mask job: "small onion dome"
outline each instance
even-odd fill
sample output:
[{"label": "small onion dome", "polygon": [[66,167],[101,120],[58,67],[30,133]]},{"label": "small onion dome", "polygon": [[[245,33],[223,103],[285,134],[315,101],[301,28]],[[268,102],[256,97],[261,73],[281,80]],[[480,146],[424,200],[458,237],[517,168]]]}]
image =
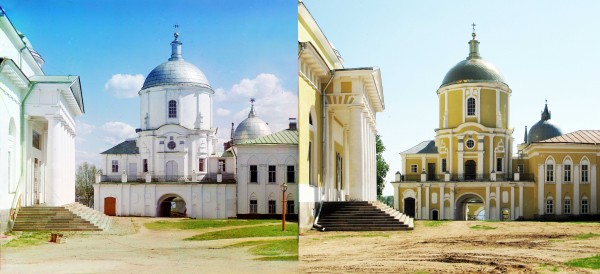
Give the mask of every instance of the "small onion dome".
[{"label": "small onion dome", "polygon": [[551,115],[549,111],[546,103],[544,110],[541,115],[541,120],[539,121],[531,127],[527,136],[527,142],[528,144],[541,141],[562,135],[562,131],[555,125],[550,121]]},{"label": "small onion dome", "polygon": [[[233,140],[234,144],[238,144],[264,136],[268,135],[272,133],[269,127],[266,122],[256,116],[256,113],[254,109],[254,105],[252,104],[251,109],[249,113],[247,118],[240,123],[237,127],[235,131]],[[255,101],[252,99],[252,103]]]}]

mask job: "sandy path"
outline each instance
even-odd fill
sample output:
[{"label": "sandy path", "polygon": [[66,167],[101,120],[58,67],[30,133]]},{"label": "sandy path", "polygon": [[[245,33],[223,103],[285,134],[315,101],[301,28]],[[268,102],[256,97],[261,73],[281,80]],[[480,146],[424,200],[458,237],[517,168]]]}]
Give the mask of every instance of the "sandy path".
[{"label": "sandy path", "polygon": [[[600,223],[579,224],[565,223],[511,222],[448,222],[438,227],[425,227],[422,223],[417,221],[415,230],[407,232],[323,232],[311,231],[300,237],[300,268],[302,272],[317,273],[347,273],[351,272],[366,273],[416,272],[421,271],[429,273],[501,273],[514,272],[519,273],[552,272],[555,266],[560,273],[594,273],[590,270],[563,266],[562,262],[575,258],[589,257],[600,253],[600,236],[582,240],[574,240],[573,235],[588,233],[600,234]],[[483,225],[497,228],[492,230],[479,230],[468,228],[474,225]]]},{"label": "sandy path", "polygon": [[[135,218],[124,218],[114,218],[110,231],[98,233],[86,233],[70,237],[66,244],[44,244],[39,246],[16,248],[3,248],[0,272],[5,273],[161,273],[267,273],[277,269],[285,273],[297,273],[297,262],[259,261],[253,260],[254,256],[249,254],[246,248],[221,248],[226,245],[249,239],[233,239],[209,241],[183,241],[184,238],[199,234],[199,231],[174,230],[166,231],[154,231],[146,229],[142,223],[159,219]],[[213,231],[219,229],[207,229]]]}]

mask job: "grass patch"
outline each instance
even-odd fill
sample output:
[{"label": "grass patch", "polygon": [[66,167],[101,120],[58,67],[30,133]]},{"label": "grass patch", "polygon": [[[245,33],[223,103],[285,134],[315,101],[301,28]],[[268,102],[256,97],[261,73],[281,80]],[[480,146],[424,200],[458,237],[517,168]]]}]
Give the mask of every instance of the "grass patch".
[{"label": "grass patch", "polygon": [[193,236],[185,239],[186,240],[198,240],[202,241],[207,240],[230,239],[238,238],[257,237],[266,237],[289,236],[298,236],[298,223],[288,223],[285,231],[281,231],[281,225],[272,225],[252,227],[247,227],[231,229],[209,232]]},{"label": "grass patch", "polygon": [[594,269],[600,269],[600,254],[599,254],[592,257],[585,258],[575,259],[565,262],[565,266],[566,265],[573,267],[587,268]]},{"label": "grass patch", "polygon": [[276,220],[239,220],[235,219],[215,220],[207,220],[187,219],[182,220],[172,221],[167,221],[163,220],[144,224],[145,227],[152,230],[159,230],[180,229],[184,230],[195,229],[216,228],[232,226],[257,225],[260,224],[268,224],[270,223],[275,224],[279,222]]},{"label": "grass patch", "polygon": [[251,247],[248,251],[252,254],[258,256],[263,256],[256,259],[256,260],[267,261],[298,261],[298,239],[283,239],[285,240],[263,241],[248,241],[234,244],[226,247]]},{"label": "grass patch", "polygon": [[432,221],[428,220],[421,220],[423,221],[418,221],[418,223],[422,223],[425,227],[438,227],[443,225],[447,223],[448,221],[439,220],[435,221],[437,220]]},{"label": "grass patch", "polygon": [[558,272],[561,270],[556,266],[555,266],[543,263],[544,264],[540,264],[538,268],[541,270],[554,272]]},{"label": "grass patch", "polygon": [[469,228],[473,229],[490,230],[496,229],[498,227],[494,227],[485,225],[474,225],[469,227]]},{"label": "grass patch", "polygon": [[2,246],[7,247],[19,247],[34,246],[43,244],[49,242],[50,238],[50,233],[52,232],[46,231],[36,231],[32,232],[23,232],[11,241]]},{"label": "grass patch", "polygon": [[600,235],[600,234],[592,233],[586,233],[582,234],[579,234],[574,236],[573,238],[578,240],[582,240],[589,239],[595,237],[599,237]]}]

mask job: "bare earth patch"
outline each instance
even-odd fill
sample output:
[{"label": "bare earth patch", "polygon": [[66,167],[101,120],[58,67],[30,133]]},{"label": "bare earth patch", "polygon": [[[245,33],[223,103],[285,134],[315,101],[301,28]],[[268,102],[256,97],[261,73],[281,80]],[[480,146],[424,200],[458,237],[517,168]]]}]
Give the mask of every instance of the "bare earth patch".
[{"label": "bare earth patch", "polygon": [[[444,222],[438,226],[428,226],[422,221],[416,221],[414,231],[386,232],[324,232],[310,231],[300,236],[299,251],[301,273],[391,273],[395,272],[424,273],[597,273],[597,270],[571,267],[564,264],[567,260],[594,256],[600,253],[600,237],[582,237],[581,234],[600,233],[600,223],[515,222],[489,222],[467,221]],[[472,229],[473,226],[489,226],[495,229]]]},{"label": "bare earth patch", "polygon": [[[45,243],[37,246],[15,247],[0,247],[0,273],[236,273],[267,273],[274,269],[281,270],[281,273],[297,273],[298,261],[260,261],[255,259],[262,257],[248,253],[248,248],[222,248],[236,243],[251,240],[271,240],[263,238],[248,238],[205,241],[187,241],[182,239],[199,234],[199,230],[148,230],[142,223],[155,222],[159,218],[140,218],[119,217],[113,218],[110,230],[105,232],[93,233],[88,232],[71,235],[64,244]],[[213,231],[219,229],[210,228],[205,231]]]}]

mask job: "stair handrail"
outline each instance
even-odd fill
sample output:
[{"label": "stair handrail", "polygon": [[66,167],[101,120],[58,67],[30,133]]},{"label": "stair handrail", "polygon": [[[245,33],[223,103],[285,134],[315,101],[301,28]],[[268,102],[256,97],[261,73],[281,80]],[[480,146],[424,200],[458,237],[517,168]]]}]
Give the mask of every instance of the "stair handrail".
[{"label": "stair handrail", "polygon": [[19,198],[13,200],[13,205],[11,205],[9,213],[9,218],[7,226],[7,231],[12,231],[16,218],[21,207],[21,204],[22,194],[18,194],[20,195],[15,196]]},{"label": "stair handrail", "polygon": [[325,196],[325,194],[324,193],[321,197],[319,207],[313,224],[313,228],[315,228],[319,230],[323,231],[323,227],[320,225],[318,223],[321,211],[322,211],[322,207],[324,202]]}]

